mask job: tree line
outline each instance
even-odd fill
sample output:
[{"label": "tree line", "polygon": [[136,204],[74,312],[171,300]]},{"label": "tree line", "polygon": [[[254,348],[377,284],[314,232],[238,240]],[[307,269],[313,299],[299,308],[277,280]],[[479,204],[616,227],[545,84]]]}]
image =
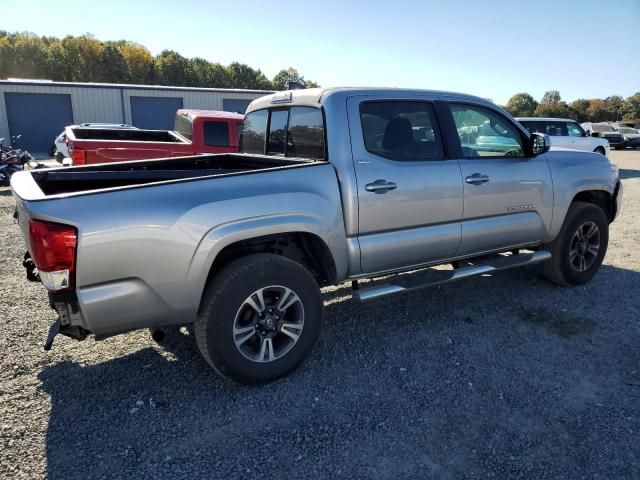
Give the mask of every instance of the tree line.
[{"label": "tree line", "polygon": [[[125,40],[113,41],[100,41],[89,34],[61,38],[41,36],[29,33],[11,33],[0,30],[0,78],[16,77],[20,78],[47,79],[55,81],[121,83],[199,87],[280,90],[287,89],[289,81],[295,81],[307,87],[318,87],[317,83],[306,79],[293,68],[283,69],[270,80],[258,69],[236,62],[226,66],[197,57],[187,58],[172,50],[164,50],[154,57],[145,46]],[[616,95],[601,99],[579,99],[569,103],[562,100],[559,91],[553,90],[545,93],[539,103],[529,93],[519,93],[511,97],[504,108],[517,117],[531,116],[572,118],[580,122],[591,121],[596,122],[629,119],[640,119],[640,91],[625,99]]]},{"label": "tree line", "polygon": [[562,101],[560,94],[557,90],[546,91],[539,103],[529,93],[518,93],[510,98],[504,108],[515,117],[553,117],[570,118],[581,122],[597,122],[627,120],[640,120],[640,91],[624,99],[620,96],[613,95],[603,99],[579,99],[569,103]]},{"label": "tree line", "polygon": [[30,33],[11,33],[0,30],[0,78],[24,78],[71,82],[95,82],[163,85],[197,87],[278,90],[286,89],[289,81],[295,81],[307,87],[318,87],[318,83],[305,79],[293,68],[283,69],[270,80],[258,69],[236,62],[226,66],[197,57],[187,58],[172,50],[164,50],[154,57],[145,46],[125,40],[113,41],[100,41],[89,34],[61,38],[34,35]]}]

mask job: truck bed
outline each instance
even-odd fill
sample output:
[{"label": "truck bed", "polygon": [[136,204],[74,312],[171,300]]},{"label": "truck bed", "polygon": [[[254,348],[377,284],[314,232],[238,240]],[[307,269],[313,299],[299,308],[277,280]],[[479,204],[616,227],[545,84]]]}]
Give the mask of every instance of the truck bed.
[{"label": "truck bed", "polygon": [[84,128],[72,128],[73,135],[77,140],[124,141],[164,142],[175,143],[187,143],[186,140],[170,131],[160,130],[124,129],[106,129]]},{"label": "truck bed", "polygon": [[45,196],[75,193],[127,186],[137,186],[160,182],[247,173],[255,171],[314,163],[307,160],[255,155],[231,154],[206,155],[171,158],[167,159],[135,161],[78,167],[35,170],[30,172],[36,184]]}]

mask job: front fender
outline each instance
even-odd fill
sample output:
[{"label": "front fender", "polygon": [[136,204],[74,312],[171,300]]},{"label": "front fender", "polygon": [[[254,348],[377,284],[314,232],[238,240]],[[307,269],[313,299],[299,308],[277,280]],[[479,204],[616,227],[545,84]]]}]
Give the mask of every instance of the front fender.
[{"label": "front fender", "polygon": [[574,151],[556,151],[554,157],[549,159],[554,185],[554,214],[547,241],[551,241],[556,238],[560,231],[570,205],[575,197],[582,192],[591,191],[604,191],[610,195],[614,195],[617,179],[607,158],[599,154]]}]

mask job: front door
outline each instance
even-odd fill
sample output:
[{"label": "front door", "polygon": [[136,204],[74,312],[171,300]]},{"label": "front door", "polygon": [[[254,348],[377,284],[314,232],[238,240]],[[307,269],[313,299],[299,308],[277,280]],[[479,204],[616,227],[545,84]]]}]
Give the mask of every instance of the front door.
[{"label": "front door", "polygon": [[569,149],[570,148],[583,151],[592,151],[591,144],[591,140],[577,122],[567,122],[567,134],[570,141]]},{"label": "front door", "polygon": [[471,255],[533,243],[545,239],[552,218],[553,202],[552,180],[545,155],[530,157],[526,155],[524,145],[526,137],[513,123],[496,110],[475,105],[450,103],[450,108],[460,141],[459,162],[462,174],[464,193],[464,211],[462,225],[462,237],[458,255]]},{"label": "front door", "polygon": [[396,99],[368,101],[366,95],[349,98],[348,108],[353,158],[357,181],[359,214],[359,241],[361,256],[361,271],[368,274],[407,267],[453,256],[460,242],[463,195],[461,175],[457,160],[445,158],[441,133],[432,102],[427,101]]}]

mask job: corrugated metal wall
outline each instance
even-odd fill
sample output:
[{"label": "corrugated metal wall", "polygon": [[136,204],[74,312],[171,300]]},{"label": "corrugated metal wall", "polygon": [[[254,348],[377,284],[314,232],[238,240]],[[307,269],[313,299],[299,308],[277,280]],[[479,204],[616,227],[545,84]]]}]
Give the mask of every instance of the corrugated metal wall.
[{"label": "corrugated metal wall", "polygon": [[173,89],[169,88],[119,85],[107,85],[67,84],[24,81],[0,81],[0,137],[9,138],[9,130],[6,106],[4,99],[4,92],[39,93],[59,93],[71,95],[74,123],[95,122],[120,123],[132,123],[130,96],[137,96],[176,97],[182,98],[184,108],[216,110],[223,110],[223,99],[243,99],[252,100],[271,92],[204,89]]}]

